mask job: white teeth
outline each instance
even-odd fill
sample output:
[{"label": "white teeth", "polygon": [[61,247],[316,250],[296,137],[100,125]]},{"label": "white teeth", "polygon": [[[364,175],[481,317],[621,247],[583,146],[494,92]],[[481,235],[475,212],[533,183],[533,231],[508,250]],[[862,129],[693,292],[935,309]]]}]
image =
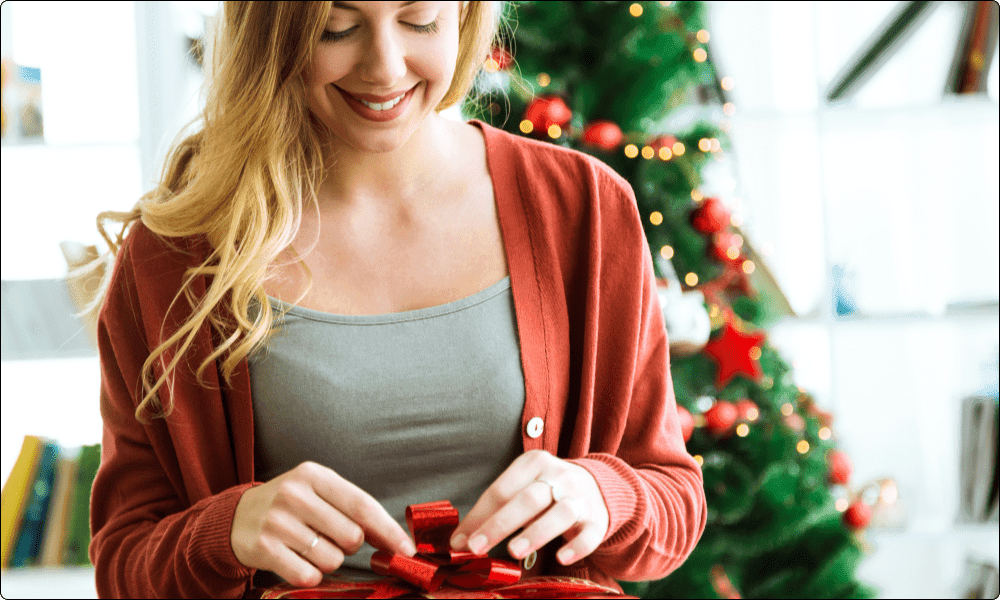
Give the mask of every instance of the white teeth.
[{"label": "white teeth", "polygon": [[393,99],[384,103],[372,103],[359,99],[358,100],[366,106],[375,111],[382,111],[389,110],[401,101],[405,95],[405,93]]}]

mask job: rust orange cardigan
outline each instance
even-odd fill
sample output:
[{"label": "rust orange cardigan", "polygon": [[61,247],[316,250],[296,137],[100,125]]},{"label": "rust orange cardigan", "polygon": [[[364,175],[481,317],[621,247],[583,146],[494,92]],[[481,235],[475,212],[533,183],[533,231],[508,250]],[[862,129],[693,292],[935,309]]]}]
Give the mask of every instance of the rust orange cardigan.
[{"label": "rust orange cardigan", "polygon": [[[563,542],[559,537],[538,552],[542,572],[583,577],[616,587],[614,580],[659,580],[684,562],[705,529],[706,505],[700,468],[684,448],[668,366],[668,345],[650,258],[631,186],[606,165],[582,153],[508,134],[478,121],[472,123],[483,129],[512,285],[526,391],[522,428],[523,450],[543,449],[586,468],[595,477],[610,513],[608,536],[595,553],[565,568],[552,558]],[[176,406],[172,416],[142,426],[133,415],[141,395],[140,370],[148,354],[189,311],[183,298],[169,310],[187,267],[199,264],[210,248],[204,238],[175,238],[166,243],[140,223],[131,228],[114,267],[111,288],[100,312],[98,335],[102,376],[100,405],[104,422],[102,461],[92,491],[90,557],[96,568],[97,590],[102,597],[239,597],[248,590],[254,571],[236,561],[229,539],[237,500],[254,482],[254,434],[249,372],[243,360],[227,385],[218,368],[206,370],[207,385],[198,384],[193,372],[218,340],[206,324],[174,385],[159,392]],[[541,435],[529,435],[528,421],[536,417],[543,419]],[[204,278],[194,282],[195,293],[205,293]]]}]

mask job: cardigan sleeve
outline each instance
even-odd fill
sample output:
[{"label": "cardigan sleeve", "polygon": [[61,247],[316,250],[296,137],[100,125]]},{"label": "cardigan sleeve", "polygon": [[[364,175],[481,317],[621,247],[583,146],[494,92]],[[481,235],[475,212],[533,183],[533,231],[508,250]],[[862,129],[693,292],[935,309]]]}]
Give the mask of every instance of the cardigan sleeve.
[{"label": "cardigan sleeve", "polygon": [[633,581],[661,579],[681,565],[698,542],[706,526],[707,512],[701,468],[686,450],[679,423],[669,367],[668,342],[656,288],[651,255],[642,229],[633,191],[627,182],[607,167],[598,170],[601,192],[600,247],[615,256],[600,256],[599,281],[588,284],[599,288],[599,307],[586,309],[586,326],[596,331],[596,336],[584,336],[595,346],[582,349],[590,364],[592,415],[589,452],[571,461],[589,470],[600,488],[611,518],[604,542],[584,561],[590,577],[594,568],[615,579]]},{"label": "cardigan sleeve", "polygon": [[[136,249],[132,239],[127,239],[115,266],[109,291],[101,310],[98,325],[98,340],[101,370],[100,406],[103,422],[102,455],[91,493],[91,530],[90,559],[95,566],[97,591],[100,597],[241,597],[254,571],[240,564],[233,553],[229,536],[235,509],[243,492],[254,484],[236,485],[194,501],[186,479],[204,465],[185,463],[183,472],[171,439],[182,439],[160,418],[144,426],[134,416],[141,395],[140,370],[149,353],[147,341],[153,334],[144,327],[143,299],[136,284],[148,264],[137,267],[130,254]],[[145,273],[147,279],[163,273]]]}]

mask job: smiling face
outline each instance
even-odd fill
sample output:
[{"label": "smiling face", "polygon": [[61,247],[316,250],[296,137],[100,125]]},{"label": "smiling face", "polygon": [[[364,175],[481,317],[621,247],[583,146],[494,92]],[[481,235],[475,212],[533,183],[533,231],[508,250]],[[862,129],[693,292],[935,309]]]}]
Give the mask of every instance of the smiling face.
[{"label": "smiling face", "polygon": [[448,91],[455,71],[458,51],[459,17],[460,2],[339,2],[334,2],[325,31],[306,74],[309,108],[332,132],[337,143],[365,152],[386,152],[400,147],[424,124]]}]

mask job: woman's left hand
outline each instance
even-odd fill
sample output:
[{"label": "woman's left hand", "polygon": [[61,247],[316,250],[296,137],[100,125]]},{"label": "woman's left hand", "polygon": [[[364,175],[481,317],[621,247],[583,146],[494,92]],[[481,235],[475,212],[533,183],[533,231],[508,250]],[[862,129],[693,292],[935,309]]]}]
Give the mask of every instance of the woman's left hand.
[{"label": "woman's left hand", "polygon": [[494,546],[522,527],[524,531],[507,546],[511,556],[521,559],[561,534],[569,542],[557,552],[557,559],[564,565],[575,562],[592,553],[604,539],[609,526],[609,514],[597,482],[585,468],[554,456],[543,450],[532,450],[519,456],[484,493],[456,529],[451,540],[453,549],[468,549],[482,556]]}]

